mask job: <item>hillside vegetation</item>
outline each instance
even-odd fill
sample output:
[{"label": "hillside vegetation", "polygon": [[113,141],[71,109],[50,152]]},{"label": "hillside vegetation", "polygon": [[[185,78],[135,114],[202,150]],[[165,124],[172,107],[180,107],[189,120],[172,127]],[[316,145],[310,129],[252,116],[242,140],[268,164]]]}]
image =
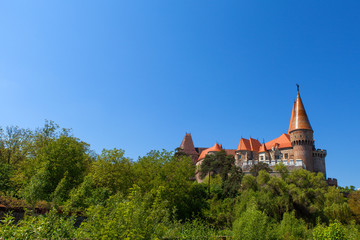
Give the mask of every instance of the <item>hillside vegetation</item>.
[{"label": "hillside vegetation", "polygon": [[[279,176],[270,175],[267,166],[256,167],[251,175],[245,175],[234,164],[233,158],[222,152],[206,157],[202,169],[203,183],[194,182],[195,170],[191,158],[178,149],[174,152],[154,150],[134,161],[126,156],[123,149],[104,149],[99,155],[92,151],[90,145],[73,136],[70,130],[62,128],[48,120],[43,127],[35,130],[24,129],[17,127],[7,127],[0,130],[0,203],[4,209],[27,209],[24,218],[16,222],[10,210],[3,214],[0,227],[0,239],[214,239],[220,235],[235,239],[360,239],[360,192],[351,187],[344,189],[327,186],[324,176],[320,173],[312,173],[302,169],[290,172],[282,165],[275,166]],[[45,210],[46,214],[37,214]],[[347,197],[343,196],[346,189]]]}]

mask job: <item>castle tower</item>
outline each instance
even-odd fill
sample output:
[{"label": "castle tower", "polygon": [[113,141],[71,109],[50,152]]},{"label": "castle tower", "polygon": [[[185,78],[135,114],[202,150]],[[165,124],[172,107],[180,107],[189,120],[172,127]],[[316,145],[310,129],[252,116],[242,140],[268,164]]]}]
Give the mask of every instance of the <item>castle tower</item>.
[{"label": "castle tower", "polygon": [[180,148],[183,149],[184,153],[185,153],[191,156],[193,160],[194,163],[198,160],[199,154],[196,150],[193,143],[192,137],[190,133],[186,133],[184,138],[181,143]]},{"label": "castle tower", "polygon": [[313,130],[311,126],[301,99],[299,91],[299,85],[297,85],[297,98],[295,103],[293,107],[292,115],[289,128],[290,140],[293,147],[294,156],[294,160],[302,160],[305,165],[306,169],[310,171],[314,171],[313,152],[314,145],[313,134]]}]

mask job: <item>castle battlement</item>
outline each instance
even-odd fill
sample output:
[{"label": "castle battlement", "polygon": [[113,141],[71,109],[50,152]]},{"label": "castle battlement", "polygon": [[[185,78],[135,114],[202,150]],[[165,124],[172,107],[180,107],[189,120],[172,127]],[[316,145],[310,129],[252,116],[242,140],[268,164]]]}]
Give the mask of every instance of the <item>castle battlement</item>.
[{"label": "castle battlement", "polygon": [[321,157],[326,157],[327,153],[327,150],[319,149],[315,149],[317,150],[313,150],[313,157],[319,157],[323,158]]}]

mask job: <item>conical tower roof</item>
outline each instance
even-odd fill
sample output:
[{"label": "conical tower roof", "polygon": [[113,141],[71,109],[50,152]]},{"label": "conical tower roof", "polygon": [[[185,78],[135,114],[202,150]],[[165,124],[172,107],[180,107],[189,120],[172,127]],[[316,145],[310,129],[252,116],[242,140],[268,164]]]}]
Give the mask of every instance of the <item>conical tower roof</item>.
[{"label": "conical tower roof", "polygon": [[181,143],[180,148],[183,149],[186,154],[195,155],[197,155],[198,154],[195,149],[193,142],[192,137],[190,133],[186,133],[184,138]]},{"label": "conical tower roof", "polygon": [[305,108],[302,102],[299,91],[299,85],[297,85],[298,89],[297,90],[297,97],[294,108],[293,113],[293,115],[291,119],[291,126],[289,130],[289,133],[296,130],[309,130],[313,131],[306,113]]},{"label": "conical tower roof", "polygon": [[293,105],[291,117],[289,126],[288,133],[289,134],[291,130],[294,116],[295,109],[296,103],[296,102],[295,100]]}]

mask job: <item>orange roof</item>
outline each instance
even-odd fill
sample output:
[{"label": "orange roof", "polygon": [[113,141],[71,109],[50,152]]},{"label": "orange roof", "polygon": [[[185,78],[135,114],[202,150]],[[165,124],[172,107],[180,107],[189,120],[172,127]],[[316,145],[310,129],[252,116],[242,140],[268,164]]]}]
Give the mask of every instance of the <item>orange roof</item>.
[{"label": "orange roof", "polygon": [[296,130],[302,129],[309,130],[313,130],[311,126],[308,118],[303,104],[299,93],[299,87],[298,87],[296,103],[295,104],[294,114],[291,122],[291,126],[289,130],[289,133]]},{"label": "orange roof", "polygon": [[222,146],[216,143],[214,146],[202,151],[201,154],[198,159],[199,160],[203,159],[208,154],[206,153],[213,152],[218,152],[222,150]]},{"label": "orange roof", "polygon": [[260,148],[259,151],[260,152],[266,152],[267,150],[265,143],[263,143]]},{"label": "orange roof", "polygon": [[259,141],[255,139],[249,138],[251,139],[247,139],[241,138],[237,149],[238,151],[240,150],[253,151],[258,152],[261,145]]},{"label": "orange roof", "polygon": [[227,155],[231,155],[235,156],[236,152],[236,150],[234,149],[225,149],[225,151]]},{"label": "orange roof", "polygon": [[290,135],[288,134],[283,133],[281,136],[266,143],[265,145],[266,149],[271,149],[272,147],[276,147],[276,145],[279,149],[286,148],[291,148],[292,146],[290,140]]},{"label": "orange roof", "polygon": [[293,105],[292,112],[289,126],[288,133],[289,134],[291,129],[294,115],[296,103],[295,101]]}]

